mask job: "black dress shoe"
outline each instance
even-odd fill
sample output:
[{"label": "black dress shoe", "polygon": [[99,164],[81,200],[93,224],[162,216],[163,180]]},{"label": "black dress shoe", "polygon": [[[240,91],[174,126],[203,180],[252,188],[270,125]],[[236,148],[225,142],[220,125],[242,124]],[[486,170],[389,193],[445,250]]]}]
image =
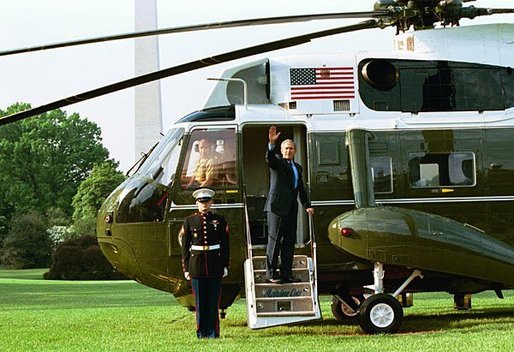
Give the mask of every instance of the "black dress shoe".
[{"label": "black dress shoe", "polygon": [[296,283],[301,282],[301,279],[300,279],[293,277],[289,277],[287,278],[283,278],[282,281],[286,283]]},{"label": "black dress shoe", "polygon": [[267,279],[266,282],[274,284],[282,284],[283,282],[283,280],[281,279]]}]

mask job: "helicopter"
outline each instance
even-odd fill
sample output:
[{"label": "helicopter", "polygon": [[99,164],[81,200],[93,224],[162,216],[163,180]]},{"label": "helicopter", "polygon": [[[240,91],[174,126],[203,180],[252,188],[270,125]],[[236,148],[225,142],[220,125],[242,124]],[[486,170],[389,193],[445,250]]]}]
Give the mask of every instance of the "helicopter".
[{"label": "helicopter", "polygon": [[[393,53],[350,52],[262,58],[226,69],[219,78],[203,109],[192,113],[177,121],[131,176],[112,193],[98,212],[97,239],[107,259],[122,273],[147,286],[172,293],[185,308],[194,307],[191,290],[182,273],[179,232],[185,217],[196,211],[190,181],[200,141],[209,139],[216,162],[216,178],[210,187],[216,191],[214,209],[224,215],[230,227],[231,263],[230,274],[224,280],[220,308],[224,311],[239,297],[246,296],[251,329],[320,319],[318,295],[333,295],[332,311],[337,320],[356,319],[366,333],[396,333],[402,326],[403,308],[411,305],[412,293],[439,291],[452,293],[456,309],[470,309],[472,294],[492,289],[502,299],[502,290],[514,288],[513,170],[514,86],[512,43],[514,24],[498,24],[458,27],[460,19],[504,13],[514,13],[514,9],[489,9],[464,6],[465,1],[403,0],[379,0],[371,11],[243,20],[159,30],[3,52],[0,56],[105,41],[206,29],[338,18],[361,18],[361,22],[240,49],[150,73],[53,102],[0,119],[0,126],[84,100],[203,67],[297,45],[327,36],[375,28],[396,27]],[[262,282],[262,258],[266,242],[266,217],[263,211],[269,179],[264,155],[268,127],[275,124],[284,137],[295,140],[298,160],[304,167],[315,216],[299,215],[295,267],[303,282],[297,284],[268,286]]]}]

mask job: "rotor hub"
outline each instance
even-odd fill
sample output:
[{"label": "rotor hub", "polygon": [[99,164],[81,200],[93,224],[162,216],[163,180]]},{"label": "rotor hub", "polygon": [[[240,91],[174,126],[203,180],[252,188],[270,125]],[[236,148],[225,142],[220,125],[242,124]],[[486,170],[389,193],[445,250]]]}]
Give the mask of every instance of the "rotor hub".
[{"label": "rotor hub", "polygon": [[412,27],[416,30],[434,28],[435,23],[439,23],[444,26],[458,26],[460,19],[465,18],[473,19],[478,16],[489,15],[496,13],[507,13],[511,10],[477,8],[473,6],[463,7],[463,0],[378,0],[374,6],[374,11],[387,11],[388,15],[380,17],[383,27],[390,26],[395,26],[397,29],[397,33],[406,31]]}]

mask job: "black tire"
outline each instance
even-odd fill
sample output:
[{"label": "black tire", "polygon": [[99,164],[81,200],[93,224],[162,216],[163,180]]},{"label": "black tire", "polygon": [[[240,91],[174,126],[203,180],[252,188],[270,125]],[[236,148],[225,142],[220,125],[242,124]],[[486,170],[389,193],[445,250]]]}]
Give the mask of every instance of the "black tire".
[{"label": "black tire", "polygon": [[[353,312],[352,309],[335,297],[332,298],[331,308],[333,315],[337,321],[347,322],[355,319],[358,313],[359,312]],[[364,300],[364,296],[361,295],[357,296],[350,296],[359,307]]]},{"label": "black tire", "polygon": [[369,334],[388,333],[396,333],[400,328],[403,321],[403,310],[400,304],[396,298],[390,295],[381,293],[368,297],[362,304],[358,316],[359,324],[364,331]]}]

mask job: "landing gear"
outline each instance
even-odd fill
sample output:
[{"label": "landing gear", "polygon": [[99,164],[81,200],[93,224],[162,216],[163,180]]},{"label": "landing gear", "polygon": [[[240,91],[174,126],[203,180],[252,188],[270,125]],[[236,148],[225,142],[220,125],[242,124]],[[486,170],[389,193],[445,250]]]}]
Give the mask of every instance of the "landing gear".
[{"label": "landing gear", "polygon": [[386,333],[394,333],[398,331],[402,324],[403,320],[403,310],[398,300],[394,297],[384,293],[379,293],[371,296],[366,299],[361,306],[358,315],[359,324],[364,331],[369,334]]},{"label": "landing gear", "polygon": [[[347,322],[353,320],[357,316],[359,307],[364,300],[363,294],[358,296],[350,296],[343,298],[340,296],[334,296],[332,300],[331,307],[332,313],[336,320],[343,322]],[[346,301],[349,297],[352,301]]]},{"label": "landing gear", "polygon": [[455,294],[454,295],[454,309],[459,310],[467,310],[471,309],[472,305],[471,302],[472,298],[472,294],[457,293]]},{"label": "landing gear", "polygon": [[384,288],[383,281],[385,274],[382,263],[376,262],[374,265],[373,278],[374,276],[374,285],[368,286],[366,288],[372,289],[375,293],[367,298],[361,305],[359,309],[358,316],[359,324],[364,331],[369,334],[386,333],[394,333],[398,331],[402,324],[403,320],[403,309],[401,304],[395,297],[401,294],[408,284],[417,277],[422,277],[420,270],[414,270],[411,274],[397,290],[391,295],[384,293]]}]

